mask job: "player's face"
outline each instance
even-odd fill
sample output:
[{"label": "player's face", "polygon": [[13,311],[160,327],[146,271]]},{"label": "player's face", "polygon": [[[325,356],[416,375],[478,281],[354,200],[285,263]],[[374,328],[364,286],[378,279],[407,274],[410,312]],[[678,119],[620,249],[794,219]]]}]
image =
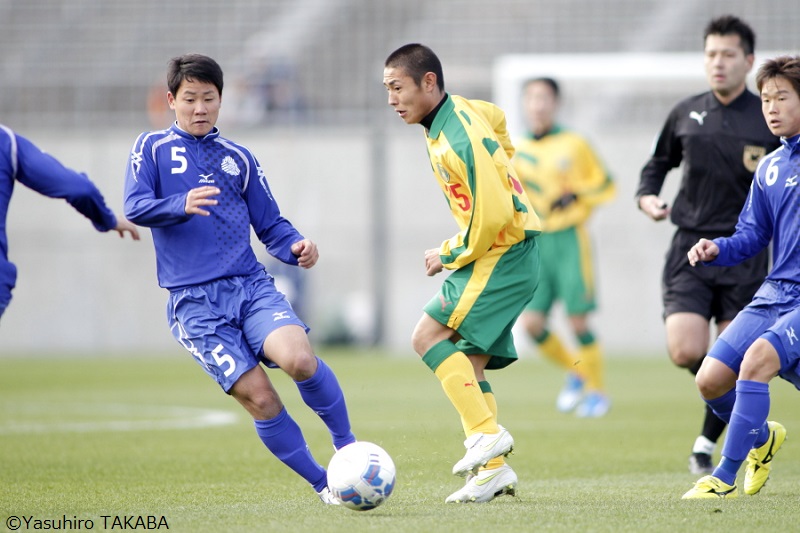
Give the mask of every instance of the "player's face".
[{"label": "player's face", "polygon": [[529,127],[534,134],[538,135],[542,135],[548,132],[553,126],[558,105],[558,101],[551,87],[547,83],[541,82],[531,82],[526,87],[523,96],[523,110],[527,119]]},{"label": "player's face", "polygon": [[790,82],[782,77],[775,77],[764,82],[761,92],[762,111],[770,131],[776,136],[791,137],[800,133],[800,97]]},{"label": "player's face", "polygon": [[741,45],[741,38],[737,35],[716,35],[712,34],[706,38],[705,47],[705,68],[708,82],[712,90],[724,99],[728,97],[735,97],[744,90],[746,78],[753,65],[754,58],[752,54],[746,55]]},{"label": "player's face", "polygon": [[221,97],[215,85],[207,82],[184,80],[179,87],[176,96],[168,92],[168,100],[170,108],[175,111],[176,119],[179,127],[186,132],[199,137],[208,134],[213,128],[218,118],[221,102]]},{"label": "player's face", "polygon": [[407,124],[416,124],[421,122],[438,104],[442,96],[436,85],[436,77],[431,72],[424,76],[420,85],[416,84],[411,76],[407,75],[403,68],[387,67],[384,71],[383,81],[388,93],[388,103]]}]

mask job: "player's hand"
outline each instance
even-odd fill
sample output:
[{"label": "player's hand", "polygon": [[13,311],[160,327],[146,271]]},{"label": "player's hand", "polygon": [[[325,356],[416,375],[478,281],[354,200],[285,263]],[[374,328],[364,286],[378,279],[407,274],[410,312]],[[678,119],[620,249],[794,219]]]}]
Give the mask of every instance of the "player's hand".
[{"label": "player's hand", "polygon": [[711,261],[717,257],[719,253],[719,248],[713,241],[703,238],[702,238],[688,251],[687,256],[690,264],[695,267],[698,262],[704,262]]},{"label": "player's hand", "polygon": [[138,229],[135,225],[127,220],[123,219],[118,219],[117,224],[114,230],[119,233],[120,237],[124,238],[126,232],[130,234],[133,240],[137,241],[140,240]]},{"label": "player's hand", "polygon": [[292,244],[291,249],[292,253],[297,257],[299,266],[306,269],[313,267],[316,263],[319,257],[318,249],[315,243],[307,239],[305,239]]},{"label": "player's hand", "polygon": [[577,196],[573,193],[566,193],[559,198],[551,204],[550,209],[552,211],[560,210],[565,208],[577,200]]},{"label": "player's hand", "polygon": [[654,221],[659,221],[663,220],[669,216],[671,210],[666,202],[656,195],[643,195],[638,199],[639,209]]},{"label": "player's hand", "polygon": [[220,194],[221,192],[219,188],[212,186],[204,186],[189,190],[186,197],[185,210],[185,214],[195,214],[203,216],[209,216],[210,212],[199,206],[218,205],[218,201],[212,197]]},{"label": "player's hand", "polygon": [[430,249],[425,251],[425,259],[426,275],[433,276],[443,270],[443,266],[439,252],[438,248],[434,249]]}]

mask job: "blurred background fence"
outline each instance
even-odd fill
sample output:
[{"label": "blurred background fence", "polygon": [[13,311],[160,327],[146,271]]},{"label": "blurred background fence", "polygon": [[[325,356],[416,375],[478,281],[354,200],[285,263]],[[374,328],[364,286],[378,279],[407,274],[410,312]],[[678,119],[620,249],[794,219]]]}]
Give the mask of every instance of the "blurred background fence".
[{"label": "blurred background fence", "polygon": [[[220,62],[226,74],[220,127],[224,135],[248,145],[260,159],[285,215],[321,246],[322,261],[312,271],[281,275],[318,342],[377,344],[408,353],[410,330],[441,280],[423,276],[422,253],[456,231],[430,173],[420,127],[406,127],[386,106],[381,74],[384,58],[397,47],[408,42],[428,43],[442,59],[448,91],[468,97],[502,101],[512,123],[520,121],[512,97],[501,94],[509,69],[521,68],[511,59],[524,55],[528,66],[538,57],[566,82],[563,123],[588,135],[619,184],[619,199],[600,210],[592,226],[598,256],[601,308],[595,320],[603,341],[612,352],[655,354],[663,350],[659,288],[662,259],[672,228],[647,222],[631,202],[640,169],[670,107],[680,98],[705,89],[701,54],[703,28],[711,17],[732,12],[749,22],[757,33],[757,56],[800,52],[800,12],[795,1],[597,0],[407,0],[399,3],[370,0],[254,0],[208,1],[0,0],[0,120],[76,169],[89,173],[116,212],[121,212],[122,181],[129,148],[140,131],[163,127],[172,120],[165,104],[165,71],[168,58],[187,52],[208,53]],[[149,237],[137,244],[98,234],[66,205],[17,187],[8,221],[10,256],[21,270],[14,298],[0,325],[0,353],[27,351],[145,351],[176,349],[163,317],[166,293],[156,286],[154,257]],[[686,60],[681,76],[652,88],[610,68],[601,83],[580,75],[615,57],[646,54],[657,67],[676,53]]]}]

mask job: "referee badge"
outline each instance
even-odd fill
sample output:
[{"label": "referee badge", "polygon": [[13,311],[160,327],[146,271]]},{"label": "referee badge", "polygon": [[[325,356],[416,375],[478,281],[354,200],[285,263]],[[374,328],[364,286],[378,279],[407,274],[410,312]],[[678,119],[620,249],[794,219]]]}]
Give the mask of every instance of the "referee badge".
[{"label": "referee badge", "polygon": [[760,159],[766,155],[766,150],[763,146],[745,145],[743,152],[743,163],[746,169],[751,172],[755,172]]}]

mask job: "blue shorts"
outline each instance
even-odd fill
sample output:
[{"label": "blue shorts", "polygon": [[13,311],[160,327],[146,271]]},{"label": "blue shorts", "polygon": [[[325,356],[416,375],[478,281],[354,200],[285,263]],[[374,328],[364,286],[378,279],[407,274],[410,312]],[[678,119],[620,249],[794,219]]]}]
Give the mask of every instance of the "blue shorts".
[{"label": "blue shorts", "polygon": [[800,332],[800,310],[797,305],[800,300],[800,286],[796,284],[766,280],[756,293],[752,302],[742,310],[722,333],[712,347],[707,355],[724,363],[738,375],[745,352],[759,338],[763,338],[771,343],[777,350],[781,361],[780,375],[800,389],[800,376],[797,372],[800,355],[800,342],[794,335],[794,331]]},{"label": "blue shorts", "polygon": [[277,366],[265,357],[262,344],[270,333],[282,326],[295,325],[303,327],[307,333],[309,328],[298,318],[283,294],[277,290],[272,277],[262,271],[248,276],[225,278],[208,283],[170,292],[167,308],[167,316],[173,336],[190,352],[209,375],[228,393],[238,379],[261,362],[270,367]]}]

